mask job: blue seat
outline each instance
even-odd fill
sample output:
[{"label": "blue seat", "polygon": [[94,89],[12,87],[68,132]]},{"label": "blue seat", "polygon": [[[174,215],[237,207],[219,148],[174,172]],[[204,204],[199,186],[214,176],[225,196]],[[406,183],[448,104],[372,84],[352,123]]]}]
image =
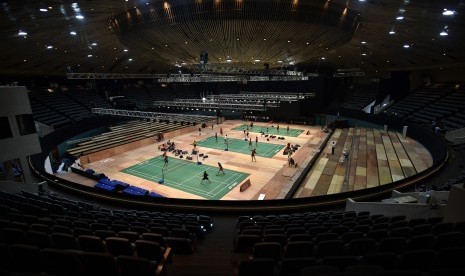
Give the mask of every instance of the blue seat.
[{"label": "blue seat", "polygon": [[116,190],[116,187],[107,185],[100,182],[94,185],[96,186],[93,187],[107,191],[110,191],[111,192]]}]

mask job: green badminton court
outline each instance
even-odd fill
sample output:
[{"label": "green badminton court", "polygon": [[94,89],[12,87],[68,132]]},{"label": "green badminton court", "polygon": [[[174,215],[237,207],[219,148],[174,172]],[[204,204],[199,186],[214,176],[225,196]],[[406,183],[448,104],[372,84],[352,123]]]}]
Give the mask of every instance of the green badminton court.
[{"label": "green badminton court", "polygon": [[[228,150],[234,152],[246,154],[250,155],[252,149],[256,149],[256,156],[271,158],[272,157],[285,147],[282,145],[260,142],[257,145],[252,137],[252,147],[249,147],[249,142],[241,139],[232,138],[228,138]],[[197,142],[197,145],[203,147],[224,150],[226,149],[226,143],[224,137],[218,137],[218,143],[213,135],[203,140]]]},{"label": "green badminton court", "polygon": [[287,129],[287,125],[281,125],[279,131],[279,133],[276,126],[270,127],[272,126],[254,125],[251,129],[249,125],[243,124],[233,129],[234,130],[242,131],[247,129],[248,126],[250,132],[259,133],[263,133],[272,135],[285,136],[296,137],[300,135],[300,134],[305,131],[301,129],[294,129],[290,128],[288,132]]},{"label": "green badminton court", "polygon": [[[219,200],[249,176],[249,174],[226,169],[224,169],[224,174],[215,175],[218,173],[218,167],[209,166],[204,164],[200,165],[196,162],[188,161],[170,156],[168,164],[165,168],[163,156],[159,156],[137,164],[122,170],[122,172],[151,181],[156,182],[156,185],[163,185],[202,197],[211,200]],[[201,183],[204,171],[207,171],[211,183],[204,181]],[[164,177],[164,184],[158,184],[159,180]],[[163,176],[162,169],[164,170]]]}]

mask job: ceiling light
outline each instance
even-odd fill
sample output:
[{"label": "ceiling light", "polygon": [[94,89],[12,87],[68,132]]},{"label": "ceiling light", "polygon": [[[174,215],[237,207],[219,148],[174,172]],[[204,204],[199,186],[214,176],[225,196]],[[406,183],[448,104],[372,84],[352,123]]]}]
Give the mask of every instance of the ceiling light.
[{"label": "ceiling light", "polygon": [[97,43],[93,42],[95,43],[90,44],[93,46],[97,46]]},{"label": "ceiling light", "polygon": [[75,36],[76,35],[78,34],[74,31],[71,31],[70,34],[71,35]]},{"label": "ceiling light", "polygon": [[286,42],[290,43],[292,41],[289,40]]},{"label": "ceiling light", "polygon": [[406,49],[410,47],[410,45],[406,44],[405,45],[404,43],[403,48],[407,48]]},{"label": "ceiling light", "polygon": [[47,49],[52,49],[54,47],[51,45],[46,46]]},{"label": "ceiling light", "polygon": [[366,56],[366,53],[363,53],[360,55],[365,56]]},{"label": "ceiling light", "polygon": [[448,16],[456,14],[455,13],[455,11],[444,9],[443,13],[441,14]]},{"label": "ceiling light", "polygon": [[88,56],[89,58],[93,56],[92,54],[88,54]]},{"label": "ceiling light", "polygon": [[325,60],[325,57],[321,57],[322,60]]},{"label": "ceiling light", "polygon": [[76,15],[76,18],[80,20],[84,19],[84,16],[80,15]]},{"label": "ceiling light", "polygon": [[396,33],[394,32],[396,31],[393,30],[389,31],[390,36],[391,35]]},{"label": "ceiling light", "polygon": [[51,10],[52,8],[52,6],[50,6],[47,8]]},{"label": "ceiling light", "polygon": [[260,59],[255,59],[254,62],[260,62]]},{"label": "ceiling light", "polygon": [[396,17],[396,20],[402,20],[405,18],[403,16],[400,16]]},{"label": "ceiling light", "polygon": [[306,42],[306,45],[309,45],[309,42]]},{"label": "ceiling light", "polygon": [[128,49],[125,49],[122,51],[127,52],[128,52]]},{"label": "ceiling light", "polygon": [[361,44],[366,44],[366,41],[362,41]]},{"label": "ceiling light", "polygon": [[18,35],[22,36],[26,36],[27,34],[27,32],[20,30],[18,33]]},{"label": "ceiling light", "polygon": [[448,35],[447,31],[444,31],[444,30],[440,32],[440,36],[447,36]]},{"label": "ceiling light", "polygon": [[276,61],[279,63],[283,63],[284,62],[280,60]]},{"label": "ceiling light", "polygon": [[227,60],[225,61],[229,63],[233,61],[231,59],[227,59]]},{"label": "ceiling light", "polygon": [[129,58],[130,63],[132,61],[134,60],[131,58]]},{"label": "ceiling light", "polygon": [[40,11],[43,12],[47,12],[48,10],[44,8],[40,8]]}]

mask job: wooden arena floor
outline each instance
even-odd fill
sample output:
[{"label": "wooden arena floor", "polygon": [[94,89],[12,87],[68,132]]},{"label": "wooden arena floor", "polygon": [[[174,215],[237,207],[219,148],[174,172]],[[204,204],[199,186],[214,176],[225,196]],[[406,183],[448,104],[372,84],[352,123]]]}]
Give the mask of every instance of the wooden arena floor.
[{"label": "wooden arena floor", "polygon": [[[399,134],[378,130],[359,128],[336,130],[330,141],[336,140],[336,155],[332,155],[329,143],[295,196],[300,197],[334,193],[343,191],[361,189],[391,182],[423,170],[432,165],[432,158],[425,148],[411,139],[403,139]],[[217,163],[222,162],[224,169],[249,174],[251,187],[240,193],[240,183],[232,188],[230,192],[223,196],[222,200],[247,200],[258,199],[260,194],[264,194],[264,199],[282,199],[305,166],[319,152],[319,148],[328,135],[322,131],[319,126],[288,125],[291,130],[304,130],[296,137],[286,136],[286,125],[281,124],[280,136],[284,136],[286,140],[272,139],[268,140],[256,132],[249,132],[253,142],[258,137],[258,143],[271,143],[285,146],[289,143],[302,146],[292,155],[298,168],[288,167],[287,158],[282,149],[271,158],[257,156],[257,162],[252,162],[250,155],[236,152],[198,146],[199,152],[210,156],[203,160],[203,164],[217,168]],[[178,189],[170,185],[163,185],[151,180],[126,173],[122,170],[164,154],[158,148],[161,143],[155,143],[152,145],[146,146],[85,165],[85,167],[105,174],[111,179],[115,179],[153,191],[166,197],[178,198],[201,199],[207,198]],[[233,129],[243,125],[244,121],[225,121],[224,123],[202,129],[201,134],[197,131],[175,137],[170,140],[175,142],[177,149],[182,149],[190,152],[193,148],[193,142],[202,140],[217,134],[219,139],[223,139],[220,130],[231,139],[244,139],[243,131]],[[93,187],[95,182],[73,173],[56,175],[59,177]],[[350,151],[349,160],[339,163],[344,146]],[[196,190],[201,183],[201,173],[198,178],[186,183]],[[273,124],[260,123],[260,126],[272,126]],[[171,158],[177,158],[172,153],[168,153]],[[348,180],[344,181],[345,176]]]}]

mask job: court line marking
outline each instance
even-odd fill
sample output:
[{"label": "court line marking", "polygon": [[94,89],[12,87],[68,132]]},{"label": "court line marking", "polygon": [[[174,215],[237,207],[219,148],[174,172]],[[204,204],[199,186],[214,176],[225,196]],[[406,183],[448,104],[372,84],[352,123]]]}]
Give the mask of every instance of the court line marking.
[{"label": "court line marking", "polygon": [[[224,171],[228,172],[229,177],[225,180],[219,181],[214,179],[210,181],[218,185],[211,189],[207,192],[201,189],[196,188],[186,184],[186,182],[189,182],[196,177],[200,177],[203,172],[196,173],[191,177],[179,183],[179,182],[168,179],[168,181],[173,187],[171,188],[184,187],[185,191],[206,197],[216,197],[226,189],[232,190],[228,188],[234,185],[236,188],[239,179],[243,178],[241,181],[245,180],[249,174],[233,171],[227,169]],[[164,163],[164,160],[160,156],[144,161],[122,170],[124,172],[132,173],[134,175],[139,176],[144,179],[155,180],[162,178],[160,172],[154,175],[143,171],[137,170],[138,169],[146,170],[149,166],[154,168],[161,169],[165,166],[158,166],[157,163]],[[171,171],[184,166],[193,167],[193,166],[198,167],[197,163],[175,159],[173,160],[176,166],[175,168],[170,170]],[[207,165],[203,165],[207,168],[203,169],[212,172],[217,171],[214,167]],[[216,192],[213,192],[217,189],[220,189]],[[223,196],[224,196],[228,193],[226,192]],[[229,180],[233,178],[231,182]]]}]

